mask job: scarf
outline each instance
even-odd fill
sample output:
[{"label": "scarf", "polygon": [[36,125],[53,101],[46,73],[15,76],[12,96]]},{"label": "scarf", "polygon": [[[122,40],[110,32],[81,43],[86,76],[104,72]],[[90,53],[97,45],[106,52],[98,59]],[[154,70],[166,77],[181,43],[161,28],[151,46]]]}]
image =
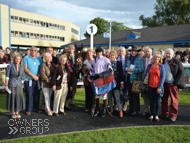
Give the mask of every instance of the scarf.
[{"label": "scarf", "polygon": [[131,64],[134,64],[135,59],[138,57],[138,53],[137,55],[133,57],[131,54],[130,57],[127,59],[131,61],[130,65]]}]

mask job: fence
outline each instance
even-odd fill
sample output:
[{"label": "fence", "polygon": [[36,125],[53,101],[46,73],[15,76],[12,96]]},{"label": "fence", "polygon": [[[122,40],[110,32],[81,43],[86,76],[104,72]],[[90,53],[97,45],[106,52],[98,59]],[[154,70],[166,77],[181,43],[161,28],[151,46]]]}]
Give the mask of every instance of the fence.
[{"label": "fence", "polygon": [[[5,84],[6,70],[8,64],[0,64],[0,89],[4,89]],[[186,87],[190,87],[190,64],[183,64],[184,69],[185,73],[185,83]],[[77,85],[82,86],[80,85],[84,85],[83,82],[81,74],[79,77],[80,77],[78,81]]]}]

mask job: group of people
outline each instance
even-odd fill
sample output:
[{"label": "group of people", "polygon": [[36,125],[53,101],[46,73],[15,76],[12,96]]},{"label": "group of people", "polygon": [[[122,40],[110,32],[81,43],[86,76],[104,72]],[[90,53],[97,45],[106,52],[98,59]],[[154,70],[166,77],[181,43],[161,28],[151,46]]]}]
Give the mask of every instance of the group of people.
[{"label": "group of people", "polygon": [[[161,112],[162,116],[166,117],[170,116],[171,121],[175,121],[178,113],[178,88],[184,88],[184,69],[180,61],[173,57],[174,53],[173,49],[166,49],[165,54],[165,58],[157,51],[152,55],[152,49],[148,47],[144,49],[144,59],[139,55],[137,47],[132,46],[129,56],[126,51],[125,47],[121,47],[116,51],[112,49],[107,51],[105,55],[103,47],[97,47],[95,51],[95,56],[93,50],[89,48],[87,51],[87,58],[83,63],[83,67],[82,71],[85,90],[85,103],[86,107],[85,112],[90,112],[92,117],[100,115],[99,100],[100,97],[103,101],[103,110],[100,117],[106,117],[107,103],[109,106],[109,114],[112,115],[116,108],[119,112],[119,116],[123,118],[123,111],[127,111],[127,100],[122,100],[120,92],[127,94],[129,101],[129,113],[133,116],[137,115],[140,110],[140,104],[139,93],[134,93],[132,90],[134,81],[140,81],[147,87],[143,90],[141,90],[141,95],[144,100],[144,111],[143,115],[148,116],[151,121],[154,119],[159,122],[160,100],[161,100],[162,111]],[[74,96],[76,92],[78,77],[77,78],[78,71],[74,67],[75,61],[75,57],[74,53],[75,49],[74,45],[69,45],[69,47],[64,49],[62,54],[60,55],[59,59],[53,56],[53,48],[47,48],[47,50],[42,57],[37,56],[37,47],[31,47],[29,55],[25,56],[22,60],[21,54],[16,54],[13,59],[13,63],[9,65],[6,70],[6,81],[5,90],[8,92],[7,97],[7,109],[12,112],[12,118],[21,118],[19,111],[26,109],[26,114],[30,115],[32,111],[39,113],[42,113],[39,109],[40,89],[42,89],[44,107],[45,105],[45,110],[49,116],[53,115],[58,116],[61,114],[66,115],[64,109],[70,109],[69,104],[69,98],[71,101],[71,105],[74,106]],[[93,82],[99,75],[108,73],[112,73],[116,82],[116,87],[106,94],[102,96],[96,96],[92,87]],[[26,93],[26,105],[25,103],[23,93],[23,87]],[[171,99],[170,112],[169,109],[169,96]],[[32,108],[32,99],[33,101],[33,111]]]}]

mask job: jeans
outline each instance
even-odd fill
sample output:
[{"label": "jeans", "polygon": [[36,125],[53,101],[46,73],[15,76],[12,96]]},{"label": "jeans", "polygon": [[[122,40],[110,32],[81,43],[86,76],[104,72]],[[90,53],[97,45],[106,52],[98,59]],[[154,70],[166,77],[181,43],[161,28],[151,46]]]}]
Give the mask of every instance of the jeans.
[{"label": "jeans", "polygon": [[[160,108],[160,101],[161,97],[160,96],[157,92],[157,88],[153,88],[149,86],[148,87],[148,93],[150,100],[150,106],[151,116],[155,116],[153,115],[158,116]],[[154,104],[155,102],[156,109],[155,110],[155,114],[154,111]]]},{"label": "jeans", "polygon": [[122,108],[120,98],[120,92],[119,91],[121,90],[111,90],[108,94],[108,103],[111,109],[113,109],[112,98],[114,95],[116,103],[118,107],[118,111],[122,111]]}]

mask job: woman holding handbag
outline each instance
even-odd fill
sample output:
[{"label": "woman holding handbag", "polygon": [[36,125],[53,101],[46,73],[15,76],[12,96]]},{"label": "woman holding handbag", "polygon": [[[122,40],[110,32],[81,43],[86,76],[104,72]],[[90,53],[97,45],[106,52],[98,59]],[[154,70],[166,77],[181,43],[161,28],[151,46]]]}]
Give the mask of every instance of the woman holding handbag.
[{"label": "woman holding handbag", "polygon": [[12,113],[12,117],[13,119],[17,118],[21,118],[20,114],[19,116],[19,111],[24,110],[25,108],[25,102],[23,94],[23,90],[24,76],[24,67],[25,66],[21,65],[22,61],[22,56],[20,55],[16,55],[13,59],[13,64],[7,66],[6,73],[6,81],[5,90],[8,92],[7,97],[7,110],[11,111]]},{"label": "woman holding handbag", "polygon": [[[149,73],[148,78],[148,85],[147,92],[149,96],[150,100],[150,107],[151,115],[149,119],[152,121],[155,115],[155,120],[158,121],[160,120],[158,116],[160,108],[160,98],[163,96],[164,90],[163,86],[165,79],[166,74],[165,69],[163,64],[162,66],[162,55],[157,51],[156,51],[153,56],[151,64],[149,64],[146,71],[145,72],[143,79],[145,79],[147,73]],[[156,109],[154,109],[154,103],[156,103]]]},{"label": "woman holding handbag", "polygon": [[138,93],[133,93],[132,91],[132,87],[134,80],[141,81],[142,79],[142,72],[144,71],[144,67],[143,60],[138,54],[138,52],[137,47],[133,46],[132,45],[131,54],[128,59],[126,65],[125,69],[127,73],[126,76],[125,80],[127,83],[127,87],[129,98],[130,109],[129,113],[132,115],[136,115],[140,110],[140,106],[139,95]]},{"label": "woman holding handbag", "polygon": [[45,110],[49,116],[52,116],[52,112],[50,106],[50,101],[53,90],[52,89],[52,81],[53,73],[55,66],[54,62],[53,64],[52,61],[52,57],[50,53],[45,53],[44,57],[43,58],[43,64],[41,66],[40,74],[41,82],[41,86],[44,97],[45,105]]}]

